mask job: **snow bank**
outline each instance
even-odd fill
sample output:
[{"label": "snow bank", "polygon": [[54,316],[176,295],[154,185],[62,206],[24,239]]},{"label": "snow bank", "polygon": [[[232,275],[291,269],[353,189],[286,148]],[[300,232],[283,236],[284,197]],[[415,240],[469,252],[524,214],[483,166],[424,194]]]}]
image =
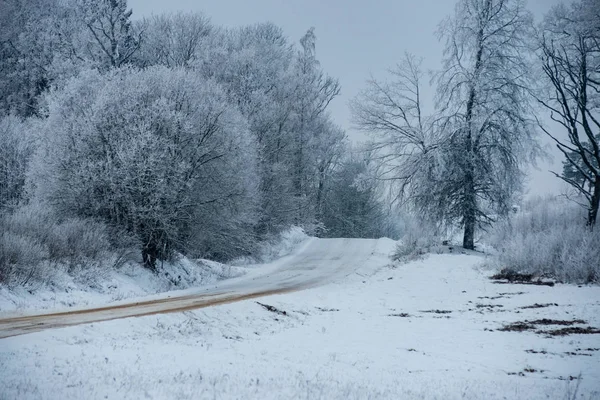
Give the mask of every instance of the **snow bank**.
[{"label": "snow bank", "polygon": [[59,309],[100,305],[135,297],[139,297],[174,290],[209,285],[219,281],[243,275],[247,269],[207,260],[191,260],[179,254],[174,261],[157,264],[157,273],[152,272],[137,262],[128,262],[116,269],[100,269],[86,270],[85,276],[68,274],[64,268],[55,268],[53,276],[47,281],[25,286],[9,287],[0,284],[0,312],[13,311]]},{"label": "snow bank", "polygon": [[256,256],[252,257],[237,258],[236,260],[232,261],[232,265],[243,265],[248,266],[254,264],[259,264],[268,263],[279,258],[285,257],[297,249],[310,238],[301,227],[293,226],[286,230],[260,244]]}]

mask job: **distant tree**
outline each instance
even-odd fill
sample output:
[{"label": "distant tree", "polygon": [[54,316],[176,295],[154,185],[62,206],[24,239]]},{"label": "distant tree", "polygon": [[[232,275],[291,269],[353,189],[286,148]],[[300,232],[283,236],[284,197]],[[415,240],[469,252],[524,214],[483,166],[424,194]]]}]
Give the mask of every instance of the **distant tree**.
[{"label": "distant tree", "polygon": [[324,236],[335,237],[379,238],[388,234],[387,228],[388,216],[385,212],[383,200],[378,181],[371,179],[365,179],[368,172],[367,161],[360,159],[359,154],[354,154],[341,161],[336,170],[332,172],[332,177],[325,191],[321,215],[325,230]]},{"label": "distant tree", "polygon": [[310,173],[311,179],[311,187],[313,187],[314,207],[314,213],[316,221],[324,223],[323,219],[325,203],[327,201],[326,194],[335,177],[336,169],[342,161],[347,156],[348,146],[346,134],[342,129],[325,118],[322,127],[317,130],[318,136],[314,137],[311,144],[313,161],[312,166],[315,171]]},{"label": "distant tree", "polygon": [[367,87],[350,103],[353,121],[358,128],[370,135],[370,141],[367,146],[366,150],[372,163],[371,168],[375,174],[375,178],[390,184],[394,192],[394,199],[425,213],[431,212],[427,207],[421,208],[423,197],[429,196],[432,183],[435,178],[433,172],[444,138],[440,136],[440,130],[434,117],[425,115],[423,111],[422,96],[424,73],[421,67],[422,61],[407,52],[402,61],[389,71],[392,81],[379,81],[373,78],[367,81]]},{"label": "distant tree", "polygon": [[153,65],[161,65],[169,67],[190,67],[200,57],[199,52],[206,49],[201,48],[203,42],[211,33],[213,29],[209,19],[200,13],[185,14],[180,12],[175,14],[161,14],[144,20],[137,24],[136,29],[145,33],[140,45],[139,52],[133,56],[136,64],[145,67]]},{"label": "distant tree", "polygon": [[131,61],[132,57],[139,50],[142,40],[142,31],[134,32],[130,19],[133,11],[127,9],[127,0],[75,0],[78,15],[90,35],[89,46],[85,46],[84,50],[87,56],[91,57],[100,67],[119,67]]},{"label": "distant tree", "polygon": [[49,30],[55,20],[59,7],[57,1],[33,0],[29,1],[17,0],[0,0],[0,115],[15,114],[21,117],[26,117],[38,114],[38,101],[41,94],[50,87],[50,79],[48,68],[53,59],[55,50]]},{"label": "distant tree", "polygon": [[24,198],[25,181],[30,159],[34,148],[33,143],[28,132],[30,128],[28,123],[23,122],[20,118],[13,116],[8,116],[0,119],[0,214],[9,211],[19,204]]},{"label": "distant tree", "polygon": [[594,0],[582,0],[573,3],[569,6],[563,5],[556,6],[546,16],[540,28],[540,56],[543,72],[550,89],[545,96],[538,96],[538,100],[550,113],[552,120],[560,124],[568,134],[564,139],[552,133],[546,128],[542,128],[556,143],[557,147],[565,157],[562,174],[554,174],[574,188],[586,199],[588,212],[587,221],[588,226],[594,226],[597,221],[600,202],[600,4]]},{"label": "distant tree", "polygon": [[227,102],[221,89],[213,81],[206,81],[185,70],[156,67],[141,71],[116,69],[110,73],[87,72],[70,81],[65,88],[48,97],[49,115],[43,131],[44,139],[33,163],[32,182],[38,197],[54,206],[60,215],[96,218],[134,234],[141,242],[144,261],[149,268],[154,268],[157,260],[169,258],[175,251],[190,255],[222,259],[251,253],[254,242],[252,232],[255,219],[256,184],[255,144],[240,113]]}]

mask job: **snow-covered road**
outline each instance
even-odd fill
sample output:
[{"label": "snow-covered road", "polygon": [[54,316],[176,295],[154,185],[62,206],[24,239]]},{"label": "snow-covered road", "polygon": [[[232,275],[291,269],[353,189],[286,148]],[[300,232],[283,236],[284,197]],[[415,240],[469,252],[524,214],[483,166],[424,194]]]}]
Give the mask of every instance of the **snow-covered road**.
[{"label": "snow-covered road", "polygon": [[215,286],[174,292],[92,308],[62,311],[35,315],[0,316],[0,338],[8,337],[48,329],[137,316],[184,311],[269,295],[299,290],[325,284],[354,272],[366,264],[383,245],[390,241],[361,239],[320,239],[312,238],[290,255],[274,262],[258,267],[250,273],[242,277],[225,281]]}]

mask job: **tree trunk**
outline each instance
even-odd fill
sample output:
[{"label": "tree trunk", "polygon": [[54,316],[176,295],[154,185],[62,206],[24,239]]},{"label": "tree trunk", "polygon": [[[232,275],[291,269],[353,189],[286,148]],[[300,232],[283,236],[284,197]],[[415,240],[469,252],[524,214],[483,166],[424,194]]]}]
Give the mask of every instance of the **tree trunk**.
[{"label": "tree trunk", "polygon": [[[476,196],[474,184],[473,170],[468,170],[464,187],[463,221],[464,225],[463,248],[471,250],[474,250],[474,240],[476,220]],[[470,162],[468,167],[472,168],[472,164]]]},{"label": "tree trunk", "polygon": [[316,213],[316,219],[321,220],[322,216],[322,206],[324,186],[325,175],[324,170],[326,169],[322,166],[320,166],[319,169],[319,175],[318,173],[319,178],[317,191],[316,202],[316,207],[315,205],[316,210],[315,215]]},{"label": "tree trunk", "polygon": [[152,243],[147,244],[142,250],[142,256],[143,262],[145,267],[153,271],[156,271],[156,261],[158,257],[158,251],[157,246]]},{"label": "tree trunk", "polygon": [[588,212],[588,218],[587,225],[593,228],[596,222],[600,203],[600,176],[596,175],[595,178],[595,182],[593,190],[592,198],[590,202],[590,206]]},{"label": "tree trunk", "polygon": [[[475,185],[475,171],[474,160],[476,152],[473,135],[473,117],[477,94],[475,86],[475,82],[478,78],[480,74],[482,66],[483,44],[483,27],[478,31],[476,60],[474,70],[474,80],[471,84],[468,100],[466,106],[466,126],[465,151],[466,163],[465,167],[463,209],[464,236],[463,237],[463,248],[473,250],[474,248],[474,238],[476,221],[477,195]],[[488,11],[491,5],[489,0],[486,5]]]},{"label": "tree trunk", "polygon": [[143,243],[145,243],[142,249],[142,257],[144,264],[144,266],[153,271],[156,272],[156,260],[165,260],[170,251],[170,246],[166,239],[167,237],[164,231],[156,230],[147,234],[147,235]]}]

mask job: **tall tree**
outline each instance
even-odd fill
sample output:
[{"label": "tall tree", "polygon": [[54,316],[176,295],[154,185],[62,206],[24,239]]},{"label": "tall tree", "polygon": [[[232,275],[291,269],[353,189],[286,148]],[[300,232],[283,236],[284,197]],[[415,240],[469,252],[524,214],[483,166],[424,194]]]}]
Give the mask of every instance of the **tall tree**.
[{"label": "tall tree", "polygon": [[288,226],[292,223],[294,196],[290,177],[293,154],[292,149],[293,105],[295,82],[291,69],[294,57],[293,47],[289,44],[282,30],[271,23],[266,23],[228,30],[216,30],[206,38],[206,46],[199,58],[192,65],[196,72],[219,82],[227,93],[228,101],[236,105],[249,122],[251,131],[257,141],[259,153],[260,189],[261,211],[257,228],[257,233],[262,236],[279,230]]},{"label": "tall tree", "polygon": [[446,41],[442,69],[437,76],[436,113],[430,117],[423,115],[421,96],[422,73],[419,61],[408,55],[392,72],[393,82],[369,81],[369,87],[352,103],[353,115],[358,127],[376,134],[370,149],[378,166],[377,177],[399,184],[398,196],[408,199],[413,207],[425,217],[450,225],[458,223],[464,227],[463,248],[474,249],[475,228],[494,221],[494,216],[507,213],[513,197],[520,188],[523,167],[529,151],[535,149],[534,128],[529,116],[528,87],[528,66],[525,59],[531,27],[531,17],[521,0],[460,0],[456,7],[455,16],[440,23],[439,36]]},{"label": "tall tree", "polygon": [[588,211],[587,224],[593,226],[597,221],[600,202],[600,2],[593,0],[582,0],[573,3],[569,6],[561,5],[554,7],[546,16],[540,28],[540,55],[543,72],[550,89],[547,96],[538,96],[538,100],[550,113],[551,118],[565,129],[567,137],[563,139],[542,126],[543,130],[555,141],[557,147],[565,157],[563,172],[555,175],[570,185],[585,198]]},{"label": "tall tree", "polygon": [[314,226],[326,181],[330,177],[331,167],[345,137],[345,133],[333,124],[327,112],[328,103],[339,93],[339,85],[336,80],[325,75],[316,59],[314,31],[310,30],[301,41],[301,49],[296,50],[287,40],[281,29],[268,22],[238,29],[213,32],[206,40],[206,52],[193,63],[193,68],[199,73],[217,80],[224,88],[230,101],[236,105],[248,120],[259,147],[259,167],[261,179],[261,215],[257,230],[260,235],[268,234],[294,223],[305,227]]},{"label": "tall tree", "polygon": [[448,139],[442,155],[443,174],[436,183],[429,198],[443,220],[460,222],[464,228],[463,248],[474,249],[475,227],[494,221],[494,216],[507,213],[513,196],[520,187],[522,166],[527,159],[527,151],[533,148],[535,130],[531,123],[528,94],[530,84],[526,59],[531,34],[532,19],[522,0],[459,0],[454,17],[441,23],[439,34],[446,41],[442,71],[438,77],[438,108],[445,117],[442,127]]},{"label": "tall tree", "polygon": [[310,184],[312,172],[310,167],[314,161],[314,149],[312,145],[318,142],[317,137],[328,133],[321,131],[327,118],[326,110],[331,101],[340,93],[340,86],[338,81],[324,73],[316,56],[316,37],[314,28],[310,28],[300,40],[301,48],[297,53],[294,76],[296,85],[294,89],[295,97],[294,101],[295,121],[294,125],[293,186],[297,202],[297,222],[300,223],[314,218],[313,209],[308,200],[314,192],[314,186]]}]

